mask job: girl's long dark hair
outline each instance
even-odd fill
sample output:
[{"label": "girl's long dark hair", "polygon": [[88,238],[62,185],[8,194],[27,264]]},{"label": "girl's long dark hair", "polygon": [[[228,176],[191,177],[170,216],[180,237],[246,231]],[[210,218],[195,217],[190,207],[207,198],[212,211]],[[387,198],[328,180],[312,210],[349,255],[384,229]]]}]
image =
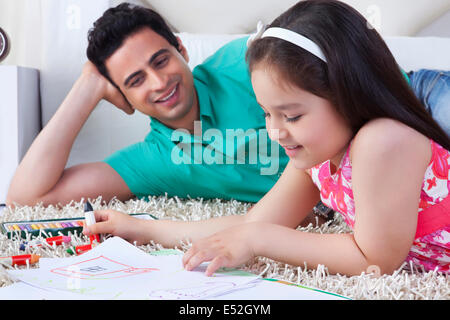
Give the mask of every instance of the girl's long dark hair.
[{"label": "girl's long dark hair", "polygon": [[328,63],[324,62],[305,50],[284,40],[269,37],[253,41],[247,52],[247,60],[250,70],[259,62],[263,62],[275,68],[286,81],[325,99],[331,101],[355,133],[368,121],[379,118],[390,118],[402,122],[450,150],[450,139],[445,132],[434,120],[415,95],[395,59],[383,39],[359,12],[342,2],[330,0],[301,1],[273,21],[269,27],[280,27],[294,31],[310,39],[320,47],[326,56]]}]

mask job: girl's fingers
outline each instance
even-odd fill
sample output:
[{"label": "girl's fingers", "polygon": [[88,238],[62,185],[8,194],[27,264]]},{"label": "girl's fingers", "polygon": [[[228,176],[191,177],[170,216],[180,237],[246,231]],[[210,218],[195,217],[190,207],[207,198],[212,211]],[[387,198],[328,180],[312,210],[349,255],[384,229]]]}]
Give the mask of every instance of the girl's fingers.
[{"label": "girl's fingers", "polygon": [[207,261],[207,258],[203,251],[201,251],[194,254],[186,261],[185,265],[185,269],[188,271],[190,271],[194,269],[202,263],[202,262]]},{"label": "girl's fingers", "polygon": [[101,234],[105,233],[108,234],[112,233],[112,228],[111,224],[107,221],[102,221],[104,222],[98,222],[92,225],[88,226],[84,226],[83,233],[83,234],[87,235],[96,234]]},{"label": "girl's fingers", "polygon": [[112,227],[111,226],[109,222],[109,215],[111,212],[111,210],[95,210],[94,213],[96,221],[96,223],[90,226],[87,226],[85,222],[83,222],[83,234],[87,235],[101,233],[110,233]]},{"label": "girl's fingers", "polygon": [[186,266],[194,255],[195,255],[199,252],[202,251],[202,240],[199,241],[194,243],[193,243],[191,247],[187,250],[182,259],[183,268],[184,266],[186,269]]},{"label": "girl's fingers", "polygon": [[216,271],[222,267],[227,266],[225,265],[226,261],[226,258],[223,256],[218,256],[214,258],[208,266],[205,273],[208,277],[213,275]]},{"label": "girl's fingers", "polygon": [[199,251],[194,249],[191,247],[185,254],[182,260],[183,266],[185,270],[190,271],[194,269],[204,262],[211,261],[206,270],[205,273],[206,276],[212,276],[216,271],[222,267],[226,266],[227,260],[225,256],[212,251],[207,252],[204,250]]},{"label": "girl's fingers", "polygon": [[109,217],[110,211],[111,210],[95,210],[94,213],[96,221],[97,222],[107,221]]},{"label": "girl's fingers", "polygon": [[186,266],[189,261],[193,255],[195,251],[194,251],[192,247],[191,248],[187,250],[183,256],[182,261],[183,267],[186,268]]}]

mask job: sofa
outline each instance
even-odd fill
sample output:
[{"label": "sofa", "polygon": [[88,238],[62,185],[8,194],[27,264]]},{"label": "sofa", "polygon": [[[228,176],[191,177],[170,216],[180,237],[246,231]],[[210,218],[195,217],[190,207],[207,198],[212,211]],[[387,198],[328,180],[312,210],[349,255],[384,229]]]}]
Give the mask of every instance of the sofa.
[{"label": "sofa", "polygon": [[[43,1],[41,10],[42,18],[42,43],[40,65],[33,68],[16,67],[15,72],[22,75],[17,80],[17,94],[36,97],[17,101],[17,106],[1,101],[0,110],[4,123],[8,123],[11,129],[0,131],[8,135],[8,139],[0,139],[0,146],[2,161],[0,168],[0,203],[5,201],[8,186],[14,170],[39,131],[49,121],[77,78],[86,59],[85,51],[87,43],[86,35],[93,22],[109,7],[122,1],[97,0],[93,2],[89,1]],[[67,166],[71,166],[81,163],[101,160],[115,151],[143,139],[149,130],[149,118],[137,112],[130,117],[105,101],[101,101],[82,129],[73,146]],[[385,40],[404,71],[417,70],[422,68],[450,70],[450,38],[432,36],[422,37],[396,36],[386,36]],[[190,58],[189,66],[193,68],[225,43],[239,37],[245,36],[253,31],[248,21],[244,29],[235,29],[229,33],[217,27],[209,33],[188,32],[174,28],[186,47]],[[267,22],[297,1],[288,0],[278,2],[276,10],[265,10],[262,14]],[[0,66],[0,95],[6,95],[5,86],[1,85],[1,76],[9,66]],[[147,5],[153,1],[130,1],[140,4]],[[168,23],[173,25],[174,17],[170,15]],[[257,20],[257,10],[251,18]],[[18,108],[18,112],[11,112],[11,108]],[[238,21],[226,27],[239,25]],[[161,0],[154,3],[164,5]],[[252,20],[251,25],[256,26],[256,22]]]}]

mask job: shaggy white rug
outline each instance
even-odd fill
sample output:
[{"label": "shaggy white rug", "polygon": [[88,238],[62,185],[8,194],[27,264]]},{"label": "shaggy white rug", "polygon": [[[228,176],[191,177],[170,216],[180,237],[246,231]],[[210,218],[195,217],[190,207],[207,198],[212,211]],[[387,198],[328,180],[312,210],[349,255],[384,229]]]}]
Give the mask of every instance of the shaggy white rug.
[{"label": "shaggy white rug", "polygon": [[[263,272],[263,278],[275,278],[292,282],[345,296],[352,299],[365,300],[450,300],[450,283],[448,274],[418,270],[406,264],[391,275],[385,275],[378,277],[371,274],[363,274],[356,276],[331,275],[323,265],[315,269],[310,269],[306,266],[293,266],[277,262],[264,257],[257,257],[240,268],[258,275]],[[252,204],[235,201],[191,199],[181,200],[177,198],[159,197],[149,197],[148,201],[140,200],[131,200],[124,203],[115,199],[106,204],[99,198],[91,201],[95,210],[102,209],[113,209],[129,213],[150,213],[161,219],[186,220],[198,220],[221,216],[245,214]],[[6,208],[0,218],[0,222],[23,220],[33,220],[80,217],[84,217],[83,208],[84,202],[73,202],[62,207],[50,206],[46,208],[40,205],[32,207],[25,206],[12,209]],[[325,233],[347,233],[352,232],[337,214],[334,220],[319,227],[311,224],[307,227],[297,229],[303,231]],[[19,255],[19,241],[10,240],[4,234],[0,234],[0,256]],[[55,248],[35,248],[33,252],[39,254],[43,257],[65,257],[70,256],[62,246]],[[0,286],[10,285],[12,281],[1,265],[0,268]],[[163,248],[155,242],[138,248],[148,252]],[[73,236],[72,245],[82,244],[88,242],[84,236],[77,234]],[[190,244],[180,244],[179,249],[185,251]]]}]

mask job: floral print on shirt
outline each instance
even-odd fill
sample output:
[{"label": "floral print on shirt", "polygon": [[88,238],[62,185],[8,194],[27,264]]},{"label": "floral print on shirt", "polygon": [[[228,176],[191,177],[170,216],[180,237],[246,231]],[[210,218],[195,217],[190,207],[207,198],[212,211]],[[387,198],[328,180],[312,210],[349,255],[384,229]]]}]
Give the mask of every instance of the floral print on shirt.
[{"label": "floral print on shirt", "polygon": [[[355,222],[355,207],[352,186],[352,168],[349,154],[351,143],[348,149],[335,173],[331,175],[330,164],[329,160],[310,169],[310,173],[313,181],[320,190],[322,202],[342,215],[346,223],[353,229]],[[450,266],[450,221],[446,221],[438,230],[415,239],[408,255],[406,261],[422,267],[426,270],[435,270],[443,272],[449,272]],[[430,207],[438,204],[449,196],[450,190],[450,152],[431,140],[432,157],[426,170],[419,201],[419,207],[418,214],[420,215],[422,211]]]}]

